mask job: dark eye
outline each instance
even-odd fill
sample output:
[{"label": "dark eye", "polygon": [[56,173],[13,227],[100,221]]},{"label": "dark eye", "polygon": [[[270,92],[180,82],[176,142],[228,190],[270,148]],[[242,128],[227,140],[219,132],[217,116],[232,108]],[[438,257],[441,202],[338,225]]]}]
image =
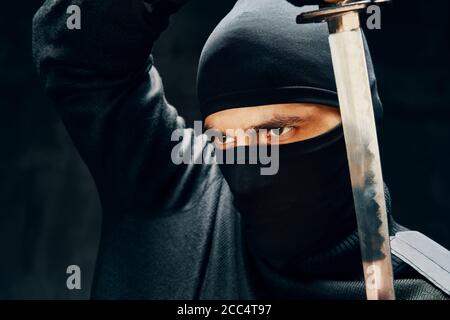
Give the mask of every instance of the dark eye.
[{"label": "dark eye", "polygon": [[230,143],[234,143],[235,140],[234,137],[230,136],[224,135],[223,136],[216,138],[215,141],[218,145],[226,145]]},{"label": "dark eye", "polygon": [[286,134],[292,131],[293,129],[293,127],[284,127],[282,128],[278,128],[272,129],[269,131],[269,135],[272,137],[281,137]]}]

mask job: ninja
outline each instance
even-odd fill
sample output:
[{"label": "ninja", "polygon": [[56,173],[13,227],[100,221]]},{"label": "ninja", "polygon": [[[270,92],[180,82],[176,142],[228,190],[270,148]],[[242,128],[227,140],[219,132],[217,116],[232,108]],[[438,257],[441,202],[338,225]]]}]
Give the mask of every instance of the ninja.
[{"label": "ninja", "polygon": [[[360,249],[343,131],[326,25],[320,23],[300,26],[295,21],[298,14],[312,7],[297,7],[290,3],[315,4],[319,1],[239,0],[211,34],[200,56],[197,82],[199,103],[204,127],[220,134],[194,151],[213,146],[221,150],[247,150],[255,145],[274,144],[279,147],[279,171],[273,175],[261,175],[259,163],[229,164],[175,164],[170,156],[178,142],[171,139],[173,131],[181,130],[186,141],[199,141],[165,97],[162,81],[151,56],[152,47],[169,23],[169,18],[178,11],[187,0],[76,1],[83,8],[83,28],[73,36],[63,23],[70,0],[46,1],[34,18],[34,57],[48,94],[54,101],[75,144],[95,179],[103,208],[103,220],[99,254],[92,294],[93,298],[124,299],[365,299]],[[432,273],[437,270],[448,270],[448,252],[424,236],[407,230],[390,218],[390,231],[393,241],[395,288],[399,299],[446,299],[450,291],[447,272]],[[372,64],[368,58],[369,75],[378,129],[381,130],[382,108]],[[239,138],[229,130],[249,130],[266,133]],[[419,264],[428,272],[418,273],[413,267]],[[428,250],[417,259],[419,250]],[[439,259],[432,259],[435,252],[440,254]],[[378,284],[376,274],[372,283]],[[386,200],[390,196],[386,186]]]}]

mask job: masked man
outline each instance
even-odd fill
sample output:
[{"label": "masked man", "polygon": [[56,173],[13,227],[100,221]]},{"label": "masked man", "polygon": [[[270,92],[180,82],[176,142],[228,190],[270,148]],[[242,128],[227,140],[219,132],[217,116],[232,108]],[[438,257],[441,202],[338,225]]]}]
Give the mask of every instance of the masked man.
[{"label": "masked man", "polygon": [[[294,21],[300,9],[283,0],[240,0],[212,33],[203,50],[198,71],[198,94],[205,127],[220,133],[214,140],[217,151],[244,150],[244,155],[254,145],[278,145],[279,167],[275,175],[261,175],[261,164],[194,164],[204,149],[212,144],[196,137],[165,98],[161,80],[150,55],[154,42],[168,25],[169,19],[186,1],[177,0],[58,0],[45,2],[34,18],[34,57],[48,93],[56,102],[61,116],[74,142],[96,181],[103,208],[102,234],[92,294],[94,298],[199,299],[249,299],[272,298],[307,299],[365,299],[365,292],[350,180],[328,40],[326,24],[298,25]],[[446,299],[449,265],[441,266],[449,255],[443,248],[418,233],[407,231],[390,219],[390,233],[421,252],[421,261],[406,259],[407,253],[393,257],[396,295],[401,299]],[[183,146],[194,145],[193,163],[176,164],[171,156],[181,141],[173,141],[172,133],[182,131]],[[66,9],[73,4],[79,5],[82,13],[82,30],[68,30]],[[382,110],[372,66],[369,61],[370,77],[376,117],[380,125]],[[418,262],[446,270],[447,279],[432,272],[415,272]],[[442,253],[437,267],[427,251]],[[255,136],[233,134],[250,128],[257,132]]]}]

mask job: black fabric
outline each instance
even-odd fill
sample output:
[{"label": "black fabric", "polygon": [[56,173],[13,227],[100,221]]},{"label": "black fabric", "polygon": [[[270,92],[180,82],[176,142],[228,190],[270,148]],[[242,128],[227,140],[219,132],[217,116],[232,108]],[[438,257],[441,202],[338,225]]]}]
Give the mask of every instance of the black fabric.
[{"label": "black fabric", "polygon": [[[317,103],[337,107],[339,106],[328,40],[328,29],[325,23],[317,24],[297,25],[296,18],[299,13],[316,9],[316,6],[295,7],[286,1],[260,0],[239,0],[231,11],[221,22],[212,33],[204,47],[200,60],[198,75],[198,94],[203,118],[222,110],[232,108],[284,103]],[[381,124],[382,106],[377,90],[376,79],[367,44],[366,47],[370,82],[377,124]]]},{"label": "black fabric", "polygon": [[[33,44],[35,61],[48,93],[52,98],[74,142],[96,181],[103,208],[103,223],[92,297],[98,299],[251,299],[282,296],[294,298],[364,299],[363,282],[359,280],[360,257],[357,236],[353,233],[332,247],[305,260],[299,274],[309,277],[305,280],[297,276],[293,281],[288,276],[265,270],[250,254],[243,238],[240,216],[233,204],[233,197],[217,165],[173,165],[170,155],[175,143],[170,138],[174,129],[184,130],[185,138],[200,148],[204,146],[184,124],[174,108],[167,103],[160,77],[149,57],[153,43],[168,24],[170,14],[177,10],[178,5],[163,5],[165,1],[117,0],[52,0],[45,3],[36,15],[33,24]],[[403,263],[396,264],[396,289],[400,299],[445,299],[444,295],[415,273],[406,272]],[[67,6],[79,4],[83,13],[82,30],[71,31],[66,28]],[[350,273],[332,281],[335,266]]]},{"label": "black fabric", "polygon": [[249,248],[253,255],[264,261],[280,272],[289,273],[298,273],[298,262],[331,246],[347,236],[356,229],[356,223],[352,192],[342,127],[340,126],[329,132],[310,140],[279,146],[279,171],[274,175],[261,175],[262,164],[250,164],[249,154],[259,146],[239,147],[234,156],[244,154],[244,164],[238,164],[238,159],[232,164],[221,164],[220,168],[234,196],[234,204],[241,214],[243,229]]}]

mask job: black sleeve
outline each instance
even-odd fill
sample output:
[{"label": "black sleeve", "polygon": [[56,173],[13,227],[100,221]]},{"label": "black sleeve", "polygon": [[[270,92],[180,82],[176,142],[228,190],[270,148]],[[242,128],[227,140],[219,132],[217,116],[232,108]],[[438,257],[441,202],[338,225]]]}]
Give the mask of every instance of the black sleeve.
[{"label": "black sleeve", "polygon": [[[177,142],[171,142],[171,135],[174,129],[184,129],[184,121],[165,99],[161,79],[153,65],[150,53],[154,42],[168,25],[170,16],[187,0],[47,0],[35,15],[33,22],[33,37],[34,59],[48,95],[53,99],[73,141],[94,177],[104,207],[116,210],[136,210],[143,207],[149,209],[163,206],[173,188],[186,172],[186,167],[174,165],[171,160],[171,150]],[[66,23],[69,16],[67,10],[70,5],[78,5],[81,10],[81,30],[69,30]]]}]

